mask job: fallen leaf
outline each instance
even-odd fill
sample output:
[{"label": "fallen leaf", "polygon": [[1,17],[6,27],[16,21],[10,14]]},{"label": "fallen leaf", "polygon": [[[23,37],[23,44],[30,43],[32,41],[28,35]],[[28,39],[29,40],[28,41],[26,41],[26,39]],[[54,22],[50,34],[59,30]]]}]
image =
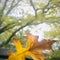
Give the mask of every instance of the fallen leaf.
[{"label": "fallen leaf", "polygon": [[35,36],[30,33],[29,33],[24,37],[26,37],[27,45],[27,47],[23,47],[21,43],[18,39],[14,38],[13,41],[16,47],[16,52],[11,52],[10,51],[8,60],[25,60],[25,57],[28,56],[32,57],[33,60],[44,60],[47,55],[48,54],[44,54],[42,51],[47,49],[48,50],[52,49],[52,44],[57,41],[53,40],[48,39],[48,40],[45,39],[39,42],[38,40],[38,36]]}]

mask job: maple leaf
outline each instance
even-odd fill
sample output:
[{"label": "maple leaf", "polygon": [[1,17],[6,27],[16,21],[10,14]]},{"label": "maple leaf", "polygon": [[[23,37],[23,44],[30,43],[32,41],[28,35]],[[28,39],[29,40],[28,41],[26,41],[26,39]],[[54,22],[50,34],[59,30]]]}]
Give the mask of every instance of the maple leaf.
[{"label": "maple leaf", "polygon": [[47,40],[45,39],[40,42],[38,42],[38,36],[35,36],[30,33],[28,33],[26,37],[25,35],[27,43],[27,47],[23,47],[21,43],[18,39],[14,38],[13,41],[16,47],[16,52],[11,52],[10,51],[8,60],[25,60],[25,57],[28,56],[32,57],[32,59],[37,60],[44,60],[47,55],[42,52],[43,50],[48,49],[48,50],[52,49],[52,44],[57,41],[53,40],[48,40],[50,39]]},{"label": "maple leaf", "polygon": [[43,41],[38,42],[38,40],[34,41],[34,44],[32,48],[37,48],[43,50],[48,49],[48,50],[52,49],[52,44],[57,41],[54,40],[46,39],[41,40]]}]

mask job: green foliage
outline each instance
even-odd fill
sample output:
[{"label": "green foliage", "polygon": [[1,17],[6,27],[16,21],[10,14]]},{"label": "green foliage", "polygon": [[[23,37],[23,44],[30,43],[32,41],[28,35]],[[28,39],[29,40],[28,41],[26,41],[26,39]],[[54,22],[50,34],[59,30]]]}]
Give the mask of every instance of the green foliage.
[{"label": "green foliage", "polygon": [[37,18],[36,21],[42,21],[44,18],[44,14],[42,12],[38,12],[37,14]]},{"label": "green foliage", "polygon": [[59,3],[60,1],[60,0],[52,0],[52,3],[55,4]]},{"label": "green foliage", "polygon": [[48,38],[53,38],[51,39],[56,38],[60,38],[60,24],[56,23],[54,24],[49,25],[51,26],[51,30],[47,32],[45,32],[45,37]]},{"label": "green foliage", "polygon": [[24,24],[30,21],[33,21],[35,19],[34,15],[28,14],[24,17],[23,16],[21,23]]},{"label": "green foliage", "polygon": [[35,5],[36,8],[45,8],[43,7],[47,4],[43,3],[36,2]]},{"label": "green foliage", "polygon": [[54,50],[56,51],[52,52],[49,53],[50,57],[50,58],[47,59],[50,60],[60,60],[60,50]]},{"label": "green foliage", "polygon": [[[8,1],[5,3],[4,3],[6,6],[5,6],[1,7],[0,12],[0,28],[1,26],[0,31],[0,41],[6,41],[13,33],[14,32],[19,28],[26,24],[29,25],[27,23],[31,21],[30,25],[31,27],[31,23],[33,26],[35,22],[36,24],[41,23],[53,24],[55,26],[53,23],[59,23],[60,19],[60,15],[59,17],[56,13],[58,12],[59,9],[60,11],[60,7],[58,6],[60,6],[59,1],[60,3],[60,0],[55,0],[49,1],[46,3],[45,4],[42,0],[42,2],[38,1],[38,2],[32,0],[32,2],[29,1],[31,0],[25,0],[27,1],[26,4],[28,4],[30,6],[29,4],[31,4],[31,6],[33,9],[35,13],[34,12],[35,15],[31,14],[27,12],[27,13],[25,16],[23,12],[22,16],[23,15],[24,15],[21,19],[21,17],[16,17],[10,16],[8,15],[12,12],[13,15],[12,9],[14,12],[14,8],[13,10],[14,6],[17,10],[18,5],[19,7],[18,3],[16,4],[17,1],[19,1],[17,2],[21,1],[19,0],[16,1],[16,2],[12,0],[10,2],[11,3],[9,4],[7,3],[9,3],[9,1]],[[54,29],[51,25],[52,28],[50,29],[52,30],[44,34],[46,35],[45,38],[46,36],[50,38],[60,37],[60,26],[54,27]],[[19,37],[21,36],[22,37],[19,33],[21,32],[19,31],[17,31],[13,36],[15,36],[20,39]],[[25,34],[27,31],[24,31]],[[7,5],[8,4],[9,6],[9,8]],[[38,16],[35,16],[36,14]],[[22,30],[24,28],[23,26]],[[24,38],[23,41],[24,43]],[[4,9],[2,8],[5,7],[4,8]],[[1,9],[2,9],[3,9],[2,11]],[[18,35],[17,33],[18,32]]]},{"label": "green foliage", "polygon": [[[41,3],[40,1],[36,2],[38,0],[34,1],[36,0],[32,0],[32,2],[29,1],[31,0],[25,0],[28,2],[24,2],[30,6],[31,3],[31,6],[33,9],[35,13],[34,12],[35,15],[32,14],[27,12],[25,15],[24,14],[25,12],[21,14],[24,15],[25,16],[19,17],[9,16],[10,13],[11,15],[11,11],[13,15],[14,13],[13,14],[12,9],[14,12],[14,8],[13,10],[14,6],[17,10],[17,7],[21,6],[17,4],[16,5],[14,4],[18,1],[19,1],[21,0],[17,0],[16,2],[12,0],[10,2],[10,0],[6,2],[6,6],[1,7],[0,10],[0,42],[4,42],[9,39],[10,36],[11,38],[10,40],[14,37],[19,39],[24,47],[26,46],[26,39],[24,37],[25,34],[29,32],[29,29],[28,27],[28,30],[25,30],[23,29],[24,27],[19,30],[17,29],[25,25],[26,24],[27,24],[25,27],[29,25],[26,23],[30,22],[31,22],[29,27],[32,26],[30,25],[34,25],[34,23],[38,24],[39,23],[46,23],[50,25],[51,30],[50,31],[46,31],[45,34],[44,33],[46,39],[51,39],[58,38],[57,44],[60,44],[60,14],[59,16],[60,10],[60,0],[49,0],[48,3],[44,3],[43,0]],[[50,59],[49,57],[47,60],[60,60],[60,50],[55,50],[54,52],[50,52],[49,55]],[[3,43],[4,47],[7,48],[14,48],[13,44],[12,46],[12,41],[11,41],[9,43],[9,44],[5,46]],[[12,35],[12,34],[14,35],[11,37],[11,35]],[[26,10],[25,8],[24,11]],[[14,34],[13,33],[15,32],[15,34]],[[16,32],[14,31],[18,31]],[[11,4],[8,4],[9,3]]]}]

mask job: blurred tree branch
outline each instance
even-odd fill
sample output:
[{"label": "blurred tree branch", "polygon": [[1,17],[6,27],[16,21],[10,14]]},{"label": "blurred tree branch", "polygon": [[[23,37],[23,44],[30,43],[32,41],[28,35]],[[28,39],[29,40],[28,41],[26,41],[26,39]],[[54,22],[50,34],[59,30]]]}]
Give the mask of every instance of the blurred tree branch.
[{"label": "blurred tree branch", "polygon": [[[19,25],[20,27],[12,33],[12,35],[7,39],[7,41],[5,42],[5,44],[8,44],[10,40],[12,39],[12,37],[19,31],[25,27],[29,25],[36,25],[36,24],[39,24],[45,22],[46,23],[47,22],[47,23],[54,23],[54,22],[58,22],[59,20],[56,21],[52,21],[50,20],[50,21],[48,20],[49,18],[44,18],[44,20],[41,20],[41,22],[37,22],[36,23],[32,21],[27,22],[25,24],[23,23],[23,25]],[[49,6],[51,3],[52,0],[49,0],[48,3],[43,8],[35,8],[35,6],[33,0],[29,0],[30,3],[33,9],[35,11],[35,16],[34,16],[36,18],[37,17],[37,11],[41,9],[42,12],[44,14],[44,13],[47,13],[50,9],[56,8],[57,6],[60,7],[60,2],[57,3],[56,5]],[[15,0],[12,0],[10,7],[6,13],[5,16],[8,16],[8,15],[19,3],[21,0],[18,0],[17,3],[15,3]],[[14,23],[13,24],[8,24],[1,29],[0,29],[0,33],[6,32],[4,32],[14,27],[15,26],[17,25]],[[4,12],[4,10],[8,1],[8,0],[5,1],[4,6],[3,5],[2,14]],[[21,21],[23,21],[22,19]],[[46,9],[48,9],[46,10]],[[15,3],[15,4],[14,3]],[[50,18],[51,18],[51,17]],[[1,25],[1,24],[0,24]],[[10,27],[9,27],[10,26]]]},{"label": "blurred tree branch", "polygon": [[31,25],[31,24],[33,21],[34,20],[30,21],[25,24],[21,26],[15,31],[14,31],[10,37],[8,38],[5,44],[8,44],[9,42],[16,33],[20,30],[29,25]]},{"label": "blurred tree branch", "polygon": [[13,4],[15,0],[13,0],[9,9],[6,14],[7,16],[13,9],[14,8],[19,4],[21,0],[17,0],[19,1],[13,5]]},{"label": "blurred tree branch", "polygon": [[5,7],[6,9],[6,5],[8,1],[9,0],[5,0],[3,7],[0,13],[1,13],[1,16],[0,17],[2,17],[4,13]]},{"label": "blurred tree branch", "polygon": [[36,10],[32,0],[30,0],[30,3],[33,8],[35,12],[35,17],[37,17],[37,10]]},{"label": "blurred tree branch", "polygon": [[19,24],[20,26],[20,23],[12,23],[8,24],[2,28],[0,30],[0,34],[10,29],[11,29],[17,25],[15,24]]}]

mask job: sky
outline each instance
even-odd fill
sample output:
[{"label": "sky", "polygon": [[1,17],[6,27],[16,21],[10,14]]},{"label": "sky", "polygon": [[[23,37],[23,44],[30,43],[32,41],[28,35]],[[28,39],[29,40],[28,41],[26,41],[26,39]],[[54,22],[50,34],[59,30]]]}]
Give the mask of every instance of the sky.
[{"label": "sky", "polygon": [[34,25],[29,28],[30,27],[25,27],[24,30],[27,31],[25,30],[29,29],[30,33],[34,35],[39,36],[38,41],[40,41],[44,39],[45,39],[44,34],[44,32],[51,30],[50,26],[48,24],[44,23],[40,24],[34,26]]},{"label": "sky", "polygon": [[[24,15],[29,14],[33,14],[34,16],[34,11],[32,7],[33,6],[29,6],[31,5],[24,3],[27,1],[24,0],[24,2],[22,2],[21,1],[20,6],[16,7],[17,8],[12,11],[14,12],[10,14],[13,16],[20,17],[22,17],[22,13],[24,13]],[[39,41],[43,39],[44,39],[44,31],[49,31],[50,30],[50,26],[48,24],[44,23],[42,24],[38,24],[40,25],[32,26],[33,27],[29,28],[31,34],[32,33],[34,35],[38,35],[39,37]],[[42,2],[42,0],[32,0],[35,1],[40,2],[38,1]],[[46,3],[48,1],[44,0],[43,3]],[[25,30],[27,29],[26,27]],[[24,11],[23,12],[23,10],[24,10]],[[36,29],[36,27],[37,27],[37,28]]]},{"label": "sky", "polygon": [[[12,12],[11,11],[11,16],[19,17],[19,18],[23,16],[23,15],[32,14],[34,15],[35,14],[33,9],[31,5],[25,3],[27,2],[24,0],[21,2],[20,2],[18,7],[14,8]],[[30,28],[29,29],[32,34],[40,36],[39,37],[39,41],[43,39],[44,39],[44,33],[45,31],[49,31],[51,29],[49,25],[45,23],[40,24],[35,26],[33,26]],[[45,1],[41,0],[33,0],[33,1],[38,3],[39,1],[47,4],[48,0],[43,0]],[[26,27],[25,29],[27,29]]]},{"label": "sky", "polygon": [[[29,2],[26,2],[26,0],[22,0],[19,4],[19,6],[14,9],[11,13],[12,16],[21,17],[22,15],[22,13],[26,14],[24,15],[29,14],[33,14],[34,16],[34,11],[32,7]],[[43,0],[45,1],[41,0],[33,0],[33,2],[39,3],[39,2],[47,4],[48,0]],[[28,1],[29,0],[27,0],[27,1]],[[23,11],[23,10],[24,10],[25,11]],[[12,12],[13,12],[13,13],[12,14]]]}]

